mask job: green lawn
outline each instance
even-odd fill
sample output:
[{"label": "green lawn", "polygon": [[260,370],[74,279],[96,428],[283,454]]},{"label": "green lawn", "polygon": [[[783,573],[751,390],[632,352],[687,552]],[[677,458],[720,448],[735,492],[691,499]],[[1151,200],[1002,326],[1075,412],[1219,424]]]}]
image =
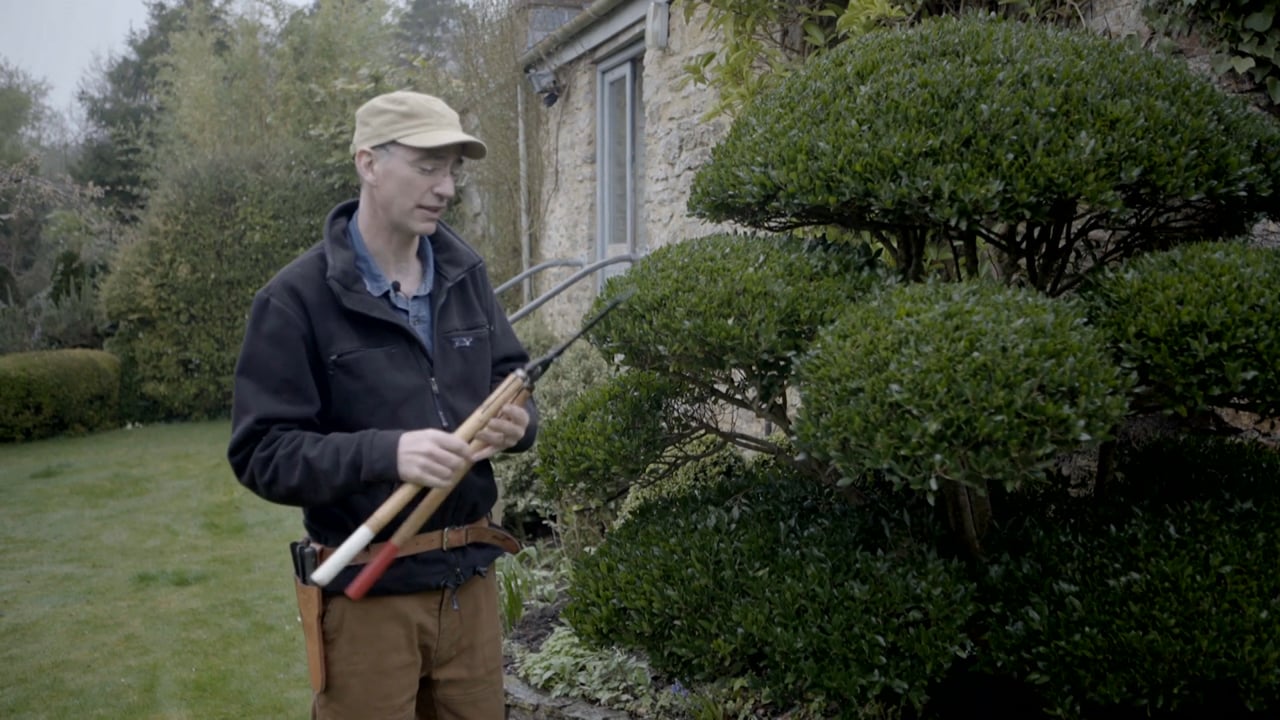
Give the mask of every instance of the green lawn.
[{"label": "green lawn", "polygon": [[226,462],[227,421],[156,426],[18,445],[0,445],[0,718],[194,718],[308,718],[310,697],[286,544],[302,533],[299,510],[268,504],[237,484]]}]

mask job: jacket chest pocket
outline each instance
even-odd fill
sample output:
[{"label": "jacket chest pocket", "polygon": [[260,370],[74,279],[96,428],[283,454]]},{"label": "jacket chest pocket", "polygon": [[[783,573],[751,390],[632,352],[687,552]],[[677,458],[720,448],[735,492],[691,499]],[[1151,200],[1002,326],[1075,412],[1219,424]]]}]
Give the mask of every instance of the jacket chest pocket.
[{"label": "jacket chest pocket", "polygon": [[473,408],[481,403],[487,396],[489,391],[492,360],[490,327],[486,325],[467,329],[448,331],[441,334],[441,346],[436,349],[437,358],[436,369],[442,388],[448,393],[457,393],[460,403],[448,402],[451,406]]},{"label": "jacket chest pocket", "polygon": [[414,358],[401,347],[389,346],[350,349],[333,353],[327,359],[329,382],[329,412],[335,423],[344,431],[373,427],[388,428],[413,426],[422,422],[425,384]]}]

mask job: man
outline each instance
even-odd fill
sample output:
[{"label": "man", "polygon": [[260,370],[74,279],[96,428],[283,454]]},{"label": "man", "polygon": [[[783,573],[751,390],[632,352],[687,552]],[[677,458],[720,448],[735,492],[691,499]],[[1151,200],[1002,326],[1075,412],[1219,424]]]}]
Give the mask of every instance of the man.
[{"label": "man", "polygon": [[[324,637],[308,637],[308,653],[321,655],[319,676],[312,664],[313,718],[449,718],[498,720],[505,712],[497,585],[491,566],[508,538],[489,527],[487,517],[498,496],[489,457],[499,451],[528,449],[537,430],[534,406],[508,405],[475,436],[487,446],[472,457],[466,443],[451,434],[505,377],[529,360],[494,296],[483,260],[440,219],[455,191],[462,162],[485,157],[486,145],[462,131],[458,115],[438,98],[403,90],[376,97],[357,110],[351,150],[361,185],[359,199],[338,205],[325,220],[322,241],[280,271],[255,297],[235,375],[232,436],[227,457],[241,483],[268,501],[302,507],[305,530],[322,555],[343,542],[402,483],[444,488],[455,469],[476,461],[422,532],[361,601],[339,594],[360,569],[350,566],[328,585],[313,622]],[[375,539],[386,540],[407,510]]]}]

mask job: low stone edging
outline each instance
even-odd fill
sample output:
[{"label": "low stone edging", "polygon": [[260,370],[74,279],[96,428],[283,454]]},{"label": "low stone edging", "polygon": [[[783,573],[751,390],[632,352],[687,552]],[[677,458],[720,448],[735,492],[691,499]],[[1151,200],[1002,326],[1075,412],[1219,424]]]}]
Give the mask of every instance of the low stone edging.
[{"label": "low stone edging", "polygon": [[507,720],[629,720],[630,716],[622,712],[593,705],[579,699],[550,697],[511,674],[507,674],[504,680],[506,695]]}]

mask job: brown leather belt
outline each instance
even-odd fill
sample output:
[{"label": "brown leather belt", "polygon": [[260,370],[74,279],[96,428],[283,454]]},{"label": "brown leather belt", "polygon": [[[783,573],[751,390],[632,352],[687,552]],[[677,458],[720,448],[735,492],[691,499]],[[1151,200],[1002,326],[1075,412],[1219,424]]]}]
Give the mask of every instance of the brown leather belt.
[{"label": "brown leather belt", "polygon": [[[443,549],[449,549],[477,543],[495,545],[512,554],[518,553],[521,548],[519,541],[513,536],[498,527],[492,526],[486,516],[472,523],[418,534],[406,542],[398,550],[396,554],[397,558]],[[375,543],[355,555],[349,565],[358,565],[367,563],[384,547],[385,543]],[[323,563],[337,548],[317,544],[317,563]]]}]

